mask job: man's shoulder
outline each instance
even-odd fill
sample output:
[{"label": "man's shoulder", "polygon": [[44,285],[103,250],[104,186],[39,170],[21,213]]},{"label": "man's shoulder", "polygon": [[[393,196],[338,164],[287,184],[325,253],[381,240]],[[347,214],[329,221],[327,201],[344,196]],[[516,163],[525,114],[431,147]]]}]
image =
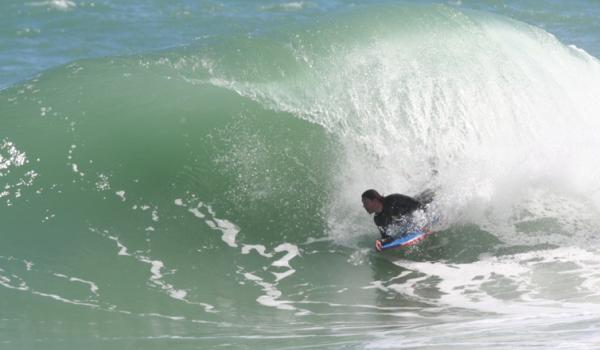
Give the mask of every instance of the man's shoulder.
[{"label": "man's shoulder", "polygon": [[417,208],[421,204],[416,200],[409,196],[401,194],[390,194],[384,198],[384,208],[387,208],[387,210],[394,210],[394,208],[404,208],[404,210],[413,210]]},{"label": "man's shoulder", "polygon": [[415,201],[415,199],[409,196],[403,194],[395,193],[384,197],[384,201],[394,202],[397,201]]}]

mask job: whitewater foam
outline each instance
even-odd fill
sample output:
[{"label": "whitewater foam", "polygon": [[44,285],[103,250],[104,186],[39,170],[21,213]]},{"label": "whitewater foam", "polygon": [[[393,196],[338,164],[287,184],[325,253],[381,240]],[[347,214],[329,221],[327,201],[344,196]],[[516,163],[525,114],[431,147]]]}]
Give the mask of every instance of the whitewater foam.
[{"label": "whitewater foam", "polygon": [[421,262],[402,260],[394,261],[397,265],[418,273],[403,276],[402,282],[390,284],[384,287],[415,298],[423,299],[423,289],[434,287],[438,292],[437,297],[425,298],[428,302],[435,302],[448,307],[470,308],[487,312],[512,314],[543,313],[563,313],[565,309],[587,311],[598,308],[596,303],[600,298],[597,287],[600,283],[600,275],[596,271],[600,263],[596,252],[577,248],[558,248],[504,256],[486,257],[472,263],[454,264],[443,262]]}]

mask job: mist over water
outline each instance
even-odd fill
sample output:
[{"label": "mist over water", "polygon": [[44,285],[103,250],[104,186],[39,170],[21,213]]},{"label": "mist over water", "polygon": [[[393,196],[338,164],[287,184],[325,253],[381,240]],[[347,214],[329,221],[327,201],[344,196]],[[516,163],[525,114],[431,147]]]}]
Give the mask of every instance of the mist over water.
[{"label": "mist over water", "polygon": [[[600,159],[598,155],[600,68],[597,58],[575,46],[565,44],[544,29],[489,12],[453,5],[376,4],[353,7],[339,3],[302,1],[251,8],[264,16],[262,30],[244,31],[258,20],[231,3],[213,4],[213,17],[195,17],[195,7],[184,3],[177,11],[183,29],[194,19],[215,21],[236,8],[237,30],[216,31],[187,45],[133,56],[116,49],[120,57],[99,55],[58,66],[0,91],[0,222],[0,298],[5,316],[0,320],[3,345],[15,348],[176,348],[357,348],[544,348],[559,342],[558,348],[592,348],[597,342],[599,273],[598,222]],[[377,254],[371,247],[377,231],[360,204],[360,193],[369,188],[412,195],[430,187],[437,192],[433,210],[443,218],[438,232],[410,250]],[[35,5],[54,11],[77,11],[85,4],[66,1]],[[113,6],[96,4],[109,13]]]}]

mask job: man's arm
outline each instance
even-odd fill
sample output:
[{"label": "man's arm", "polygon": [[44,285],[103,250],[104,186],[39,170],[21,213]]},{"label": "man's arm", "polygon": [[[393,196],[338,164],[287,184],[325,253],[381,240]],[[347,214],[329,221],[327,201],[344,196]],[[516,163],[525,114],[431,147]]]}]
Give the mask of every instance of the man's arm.
[{"label": "man's arm", "polygon": [[384,244],[394,239],[393,238],[393,237],[387,233],[387,227],[378,226],[378,228],[380,232],[382,238],[375,241],[375,248],[377,251],[381,251]]},{"label": "man's arm", "polygon": [[388,233],[387,230],[387,226],[377,226],[378,229],[380,233],[382,239],[390,238],[391,237]]}]

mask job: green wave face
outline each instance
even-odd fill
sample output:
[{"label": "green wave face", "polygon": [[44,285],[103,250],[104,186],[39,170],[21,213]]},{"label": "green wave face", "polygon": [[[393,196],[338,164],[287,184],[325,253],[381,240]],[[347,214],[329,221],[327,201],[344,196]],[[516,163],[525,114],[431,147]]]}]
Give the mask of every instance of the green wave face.
[{"label": "green wave face", "polygon": [[[329,144],[321,128],[298,119],[288,113],[269,110],[248,99],[221,88],[208,85],[193,85],[137,65],[136,59],[123,59],[77,62],[55,70],[22,86],[4,91],[2,113],[5,117],[4,127],[11,132],[4,142],[5,155],[10,157],[10,146],[22,155],[23,161],[10,160],[4,177],[13,187],[5,197],[9,210],[25,209],[40,200],[46,203],[56,201],[66,207],[86,207],[83,217],[102,223],[115,220],[102,216],[95,208],[105,207],[123,211],[123,221],[130,220],[127,208],[134,204],[152,203],[153,207],[170,207],[175,199],[193,196],[218,208],[237,218],[264,218],[267,223],[272,217],[301,215],[303,223],[308,217],[299,213],[318,212],[322,199],[329,154]],[[67,220],[74,219],[72,215],[53,213]],[[26,185],[19,186],[21,179],[31,179]],[[298,225],[289,218],[288,223]]]}]

